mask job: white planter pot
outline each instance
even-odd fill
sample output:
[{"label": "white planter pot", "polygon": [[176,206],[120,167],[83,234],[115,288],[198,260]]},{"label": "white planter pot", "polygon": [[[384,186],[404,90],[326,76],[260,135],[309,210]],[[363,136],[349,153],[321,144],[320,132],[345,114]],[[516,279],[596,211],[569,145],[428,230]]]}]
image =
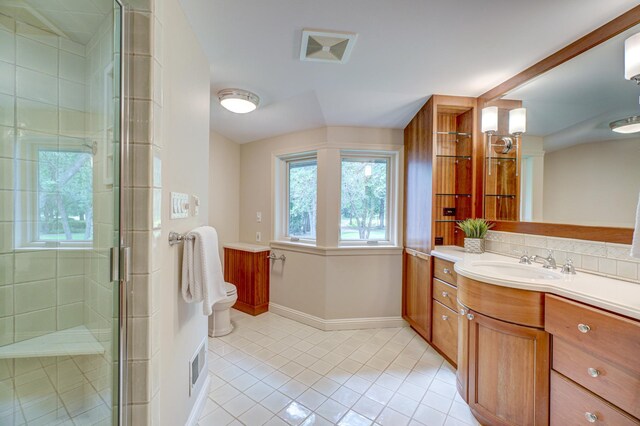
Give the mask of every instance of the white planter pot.
[{"label": "white planter pot", "polygon": [[464,247],[466,252],[469,253],[481,254],[485,252],[485,240],[480,238],[464,238]]}]

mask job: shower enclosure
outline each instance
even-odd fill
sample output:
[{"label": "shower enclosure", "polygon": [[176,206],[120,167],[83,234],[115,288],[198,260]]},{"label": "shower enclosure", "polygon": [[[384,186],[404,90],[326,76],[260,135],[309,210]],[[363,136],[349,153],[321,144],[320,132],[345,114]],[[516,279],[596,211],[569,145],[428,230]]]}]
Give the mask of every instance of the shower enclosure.
[{"label": "shower enclosure", "polygon": [[120,310],[122,305],[119,256],[122,237],[120,228],[121,94],[121,5],[113,0],[0,0],[0,425],[113,425],[119,422],[122,375],[120,367],[122,344]]}]

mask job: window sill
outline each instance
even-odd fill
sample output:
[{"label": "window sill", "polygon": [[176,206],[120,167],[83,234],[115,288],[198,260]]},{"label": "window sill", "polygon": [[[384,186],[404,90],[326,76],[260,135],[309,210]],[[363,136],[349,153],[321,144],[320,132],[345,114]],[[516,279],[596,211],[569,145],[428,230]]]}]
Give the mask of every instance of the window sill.
[{"label": "window sill", "polygon": [[271,241],[269,246],[273,249],[278,249],[290,251],[317,255],[322,256],[376,256],[401,255],[403,251],[403,247],[391,245],[372,245],[368,246],[362,245],[356,245],[333,247],[324,247],[305,243],[285,241]]}]

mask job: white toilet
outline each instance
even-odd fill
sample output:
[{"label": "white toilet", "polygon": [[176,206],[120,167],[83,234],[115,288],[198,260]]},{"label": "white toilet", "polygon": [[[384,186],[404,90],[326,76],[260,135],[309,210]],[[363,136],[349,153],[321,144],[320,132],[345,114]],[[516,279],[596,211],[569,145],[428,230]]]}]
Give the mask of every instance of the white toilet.
[{"label": "white toilet", "polygon": [[233,329],[230,318],[230,309],[236,302],[238,297],[236,287],[232,284],[225,282],[227,293],[227,297],[224,299],[214,304],[212,309],[214,313],[209,318],[209,336],[214,337],[220,337],[229,334]]}]

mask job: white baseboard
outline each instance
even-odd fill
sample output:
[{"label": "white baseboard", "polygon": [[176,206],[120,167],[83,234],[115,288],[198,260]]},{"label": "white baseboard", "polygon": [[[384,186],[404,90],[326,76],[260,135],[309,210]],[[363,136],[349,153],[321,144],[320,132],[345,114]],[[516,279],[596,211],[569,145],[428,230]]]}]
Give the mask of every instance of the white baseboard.
[{"label": "white baseboard", "polygon": [[206,404],[209,391],[210,383],[211,379],[208,373],[208,369],[203,372],[207,375],[204,383],[201,388],[188,419],[184,426],[193,426],[197,425],[201,414]]},{"label": "white baseboard", "polygon": [[280,305],[273,303],[269,303],[269,311],[282,316],[324,331],[350,330],[359,329],[382,328],[389,328],[404,327],[409,325],[400,317],[384,317],[362,318],[355,318],[333,319],[327,320],[296,310]]}]

